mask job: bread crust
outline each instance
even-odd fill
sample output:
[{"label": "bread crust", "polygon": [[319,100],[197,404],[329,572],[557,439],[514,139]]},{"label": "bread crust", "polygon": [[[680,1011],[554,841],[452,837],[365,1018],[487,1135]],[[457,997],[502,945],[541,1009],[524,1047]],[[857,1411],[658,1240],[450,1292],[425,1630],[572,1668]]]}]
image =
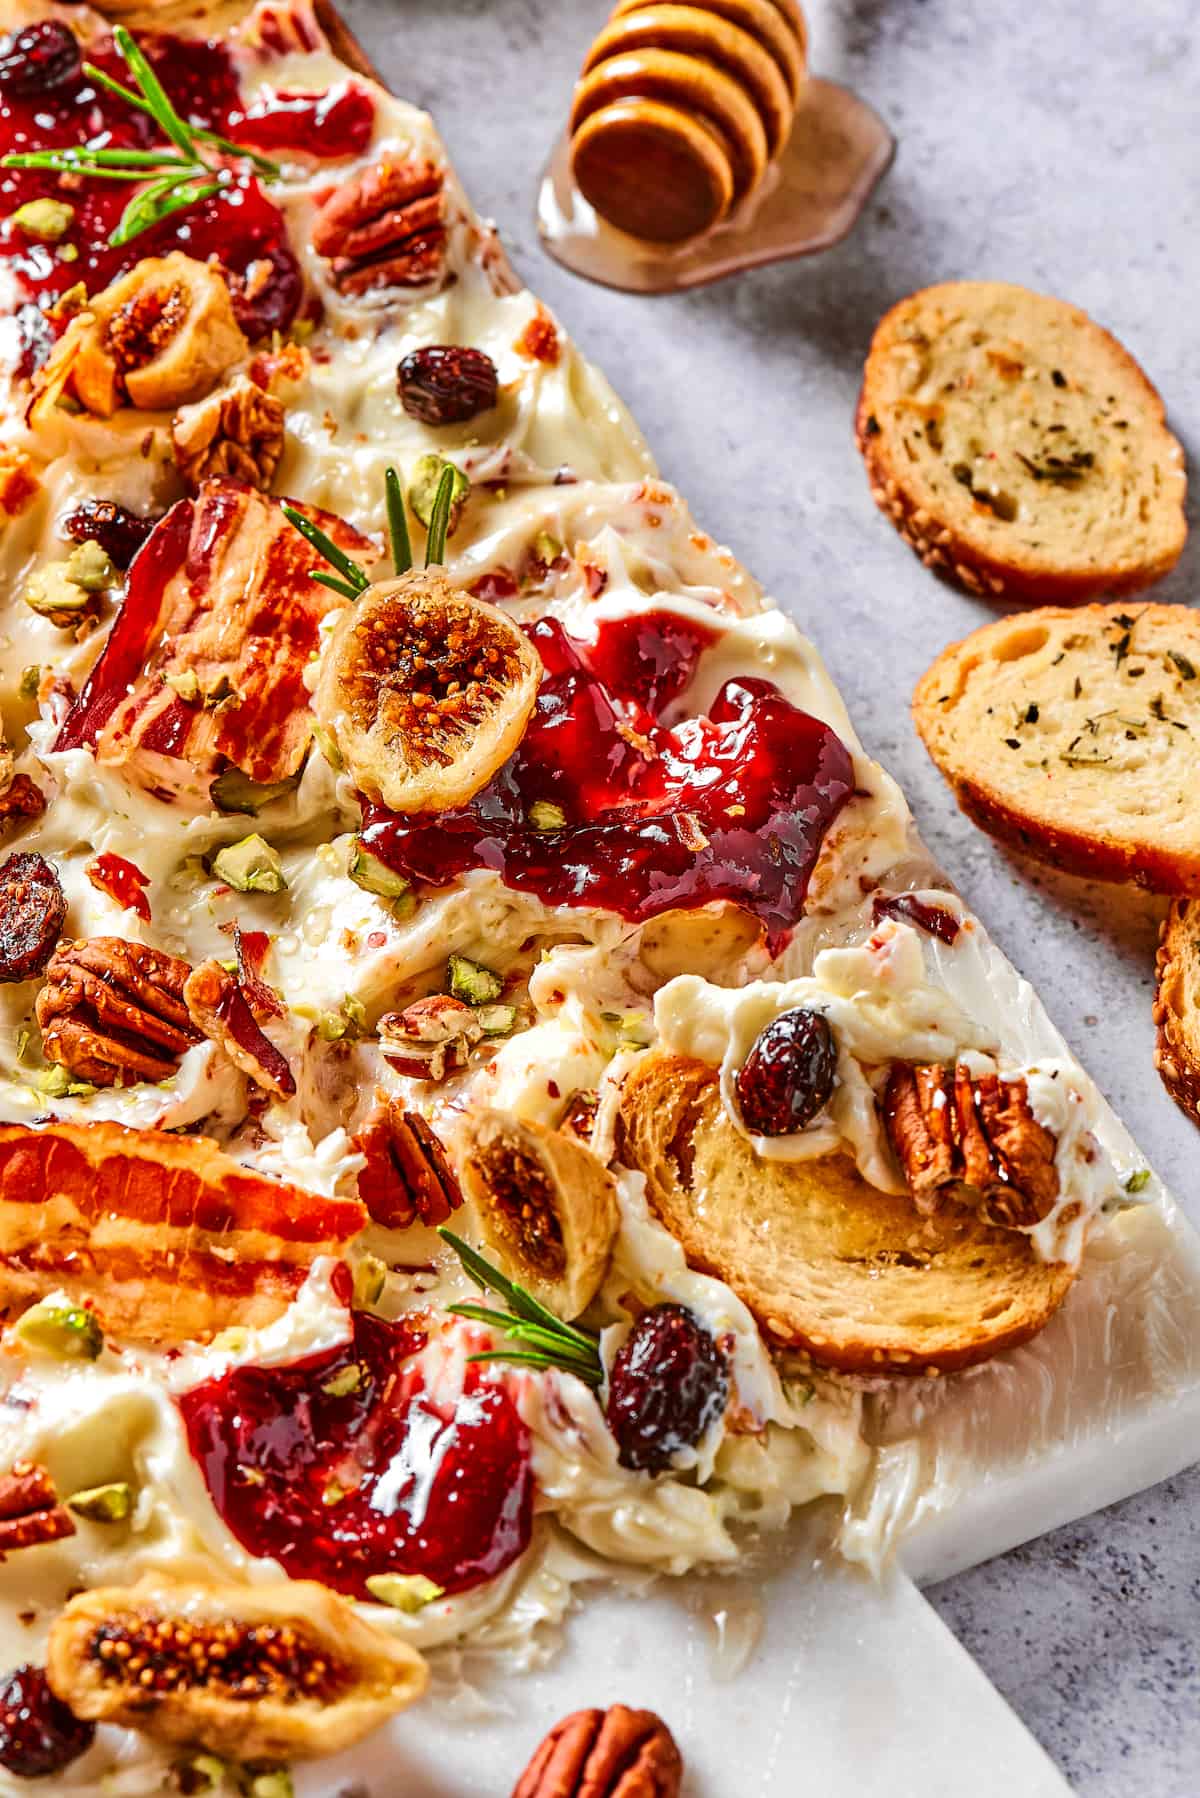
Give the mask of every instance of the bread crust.
[{"label": "bread crust", "polygon": [[761,1160],[724,1110],[715,1069],[689,1058],[647,1054],[627,1079],[621,1098],[616,1149],[621,1163],[645,1176],[648,1206],[684,1248],[690,1266],[724,1280],[752,1311],[765,1337],[777,1346],[804,1352],[817,1364],[848,1373],[919,1375],[957,1371],[1018,1345],[1038,1333],[1063,1301],[1074,1277],[1069,1266],[1040,1262],[1025,1235],[989,1226],[968,1209],[949,1203],[933,1217],[922,1217],[909,1198],[884,1193],[867,1184],[846,1154],[789,1162]]},{"label": "bread crust", "polygon": [[[1200,778],[1193,727],[1200,728],[1200,616],[1186,607],[1149,604],[1127,611],[1119,604],[1045,609],[995,621],[945,649],[918,683],[911,702],[915,725],[929,753],[953,789],[959,806],[982,829],[1025,855],[1080,877],[1131,884],[1156,892],[1200,895],[1200,822],[1192,833],[1174,798]],[[1096,717],[1116,721],[1122,740],[1113,749],[1165,745],[1161,780],[1098,757],[1096,769],[1075,765],[1061,752],[1081,737],[1088,752],[1107,738],[1087,734]],[[1043,695],[1037,725],[1045,747],[1044,778],[1031,787],[1028,763],[1016,759],[1030,747],[1020,723],[1011,722],[1033,695]],[[1060,738],[1047,739],[1046,681],[1058,707],[1081,714],[1084,728],[1073,738],[1066,724]],[[1123,801],[1145,794],[1144,806],[1115,811],[1116,781]],[[1044,639],[1025,656],[1019,646],[1040,633]],[[1113,661],[1127,635],[1138,648]]]},{"label": "bread crust", "polygon": [[[1075,306],[1002,283],[957,282],[925,288],[894,305],[875,329],[855,416],[855,438],[866,467],[872,498],[927,567],[976,595],[1034,603],[1077,604],[1101,595],[1135,593],[1163,577],[1176,564],[1186,539],[1183,449],[1167,427],[1164,401],[1138,363],[1115,337]],[[1097,363],[1124,390],[1122,411],[1136,411],[1136,420],[1126,419],[1122,448],[1136,442],[1169,472],[1162,498],[1157,543],[1139,548],[1129,536],[1120,550],[1096,560],[1072,558],[1065,545],[1033,548],[1014,543],[997,549],[988,542],[994,528],[994,514],[967,487],[936,503],[904,446],[892,359],[908,333],[920,329],[918,321],[967,310],[984,322],[1004,296],[1013,296],[1033,321],[1042,316],[1076,335],[1083,355]],[[996,375],[996,394],[1004,393],[1005,376]]]},{"label": "bread crust", "polygon": [[1200,902],[1187,897],[1174,900],[1162,923],[1156,959],[1156,984],[1153,1015],[1156,1027],[1155,1066],[1169,1094],[1194,1121],[1200,1122],[1200,923]]}]

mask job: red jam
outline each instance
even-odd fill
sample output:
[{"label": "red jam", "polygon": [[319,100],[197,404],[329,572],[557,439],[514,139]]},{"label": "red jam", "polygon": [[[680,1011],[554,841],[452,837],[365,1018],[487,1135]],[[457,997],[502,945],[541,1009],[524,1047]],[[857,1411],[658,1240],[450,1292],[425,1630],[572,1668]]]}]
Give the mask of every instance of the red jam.
[{"label": "red jam", "polygon": [[[503,1386],[491,1384],[472,1366],[454,1400],[427,1394],[420,1367],[411,1362],[424,1340],[404,1325],[355,1312],[353,1342],[282,1367],[240,1367],[185,1394],[179,1401],[193,1454],[220,1516],[248,1553],[276,1558],[291,1578],[312,1578],[352,1597],[367,1598],[366,1578],[377,1573],[423,1574],[450,1593],[466,1590],[497,1575],[522,1555],[530,1540],[533,1487],[527,1432]],[[338,1391],[358,1377],[352,1391]]]},{"label": "red jam", "polygon": [[[716,632],[666,611],[604,621],[594,644],[571,638],[557,621],[544,619],[529,628],[546,670],[531,722],[517,752],[468,806],[427,819],[366,807],[363,837],[371,853],[410,878],[438,886],[471,867],[493,868],[509,887],[533,892],[548,903],[603,907],[638,923],[669,909],[731,899],[759,916],[776,951],[803,914],[806,891],[825,833],[854,788],[852,758],[830,727],[793,707],[772,683],[752,677],[726,681],[708,715],[665,725],[662,715],[682,693]],[[530,811],[539,801],[558,807],[566,822],[559,828],[537,828]]]},{"label": "red jam", "polygon": [[[203,261],[214,254],[232,275],[242,277],[257,263],[245,293],[236,282],[235,301],[242,326],[253,339],[290,326],[304,297],[299,265],[288,244],[284,217],[254,175],[240,172],[222,192],[167,219],[115,251],[107,242],[135,187],[129,183],[65,177],[39,170],[4,170],[0,174],[0,258],[14,268],[28,302],[20,319],[21,371],[27,374],[48,356],[54,337],[40,310],[79,281],[95,294],[142,259],[179,249]],[[243,106],[232,59],[223,45],[162,35],[141,41],[180,114],[267,154],[290,149],[310,156],[341,157],[359,153],[371,138],[375,108],[369,92],[349,82],[321,94],[285,94]],[[92,143],[113,147],[157,148],[162,138],[152,120],[80,75],[32,99],[0,92],[0,154]],[[62,242],[50,244],[26,237],[7,217],[26,201],[47,196],[64,199],[75,208],[75,219]],[[92,61],[128,85],[130,72],[112,46],[93,52]]]}]

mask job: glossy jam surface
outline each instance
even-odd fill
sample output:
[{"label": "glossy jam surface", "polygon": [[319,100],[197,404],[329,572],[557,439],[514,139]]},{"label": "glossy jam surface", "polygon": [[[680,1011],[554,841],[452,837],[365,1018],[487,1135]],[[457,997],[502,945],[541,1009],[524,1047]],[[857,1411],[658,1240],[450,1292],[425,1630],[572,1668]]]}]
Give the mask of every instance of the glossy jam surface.
[{"label": "glossy jam surface", "polygon": [[534,1489],[527,1432],[506,1392],[470,1367],[453,1392],[430,1394],[414,1357],[423,1346],[422,1336],[400,1325],[355,1312],[352,1342],[280,1368],[244,1366],[193,1389],[179,1400],[191,1449],[222,1519],[248,1553],[276,1558],[291,1578],[312,1578],[354,1597],[368,1597],[365,1580],[376,1573],[423,1574],[449,1592],[463,1591],[495,1576],[517,1559],[529,1543]]},{"label": "glossy jam surface", "polygon": [[[255,176],[240,172],[222,192],[161,222],[116,250],[107,241],[134,189],[132,184],[60,176],[46,171],[0,170],[0,257],[15,271],[26,305],[20,317],[24,373],[47,356],[55,335],[44,315],[45,306],[80,281],[94,294],[144,258],[179,249],[202,260],[214,254],[236,278],[264,262],[270,271],[254,270],[248,292],[234,291],[240,322],[252,339],[291,325],[304,296],[299,266],[287,243],[284,217]],[[375,104],[358,84],[346,82],[324,94],[303,93],[264,97],[244,108],[231,58],[223,45],[163,36],[142,40],[159,76],[181,115],[265,153],[296,151],[309,156],[340,157],[359,153],[370,142]],[[162,146],[159,131],[149,118],[80,74],[36,97],[0,92],[0,154],[82,144],[143,148]],[[8,217],[26,201],[47,196],[64,199],[76,209],[73,223],[61,243],[45,243],[26,236]],[[91,61],[128,84],[128,71],[119,53],[111,46],[92,53]]]},{"label": "glossy jam surface", "polygon": [[[510,887],[535,892],[545,903],[603,907],[638,923],[669,909],[731,899],[758,915],[775,947],[803,915],[805,894],[826,831],[855,787],[851,757],[829,727],[792,706],[772,683],[752,677],[728,680],[707,715],[664,724],[663,715],[685,690],[716,632],[664,610],[607,620],[593,643],[571,638],[556,620],[542,619],[529,630],[546,669],[532,721],[517,752],[470,805],[428,821],[367,807],[363,835],[370,852],[410,878],[438,885],[472,867],[493,868]],[[565,823],[545,829],[560,813]]]}]

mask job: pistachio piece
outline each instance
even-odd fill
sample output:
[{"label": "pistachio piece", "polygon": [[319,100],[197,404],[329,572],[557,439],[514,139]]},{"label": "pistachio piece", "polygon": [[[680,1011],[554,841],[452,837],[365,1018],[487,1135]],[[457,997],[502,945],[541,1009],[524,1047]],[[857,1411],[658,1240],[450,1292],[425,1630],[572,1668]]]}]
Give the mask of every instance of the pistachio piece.
[{"label": "pistachio piece", "polygon": [[444,1595],[445,1589],[423,1575],[380,1574],[368,1577],[365,1583],[371,1594],[382,1603],[408,1614],[415,1614],[432,1602]]},{"label": "pistachio piece", "polygon": [[503,1036],[510,1034],[517,1024],[518,1008],[512,1004],[486,1004],[478,1008],[476,1014],[477,1020],[486,1035],[490,1037]]},{"label": "pistachio piece", "polygon": [[66,1499],[66,1504],[75,1514],[93,1522],[108,1524],[125,1521],[130,1515],[133,1505],[133,1488],[128,1482],[118,1481],[78,1491]]},{"label": "pistachio piece", "polygon": [[259,835],[255,833],[219,851],[212,861],[212,870],[215,876],[238,892],[276,894],[285,890],[287,885],[278,852]]},{"label": "pistachio piece", "polygon": [[387,1274],[386,1264],[377,1257],[368,1253],[363,1255],[354,1267],[353,1284],[351,1301],[353,1309],[370,1310],[383,1295]]},{"label": "pistachio piece", "polygon": [[409,503],[415,515],[427,529],[430,525],[435,498],[444,470],[449,467],[454,472],[447,535],[452,536],[459,522],[471,484],[469,478],[454,464],[434,452],[429,452],[419,458],[414,466],[408,492]]},{"label": "pistachio piece", "polygon": [[551,801],[537,800],[531,806],[528,814],[531,825],[538,831],[551,831],[563,828],[567,825],[567,816],[562,807]]},{"label": "pistachio piece", "polygon": [[498,999],[503,987],[503,979],[492,970],[461,955],[451,953],[447,966],[448,987],[452,996],[472,1006],[487,1004]]},{"label": "pistachio piece", "polygon": [[241,1782],[240,1788],[244,1798],[294,1798],[294,1785],[290,1774],[285,1768],[247,1773]]},{"label": "pistachio piece", "polygon": [[100,542],[88,538],[75,546],[65,562],[65,577],[90,594],[106,591],[120,584],[120,574]]},{"label": "pistachio piece", "polygon": [[371,852],[363,846],[361,838],[356,838],[348,869],[349,878],[365,890],[381,897],[398,898],[405,896],[410,890],[410,884],[406,878],[389,867]]},{"label": "pistachio piece", "polygon": [[15,1334],[27,1346],[60,1360],[96,1360],[103,1350],[104,1340],[100,1325],[93,1311],[66,1302],[47,1299],[27,1310],[15,1325]]},{"label": "pistachio piece", "polygon": [[48,197],[27,201],[10,216],[9,223],[17,227],[25,236],[48,242],[59,242],[66,234],[75,219],[75,208],[64,201]]},{"label": "pistachio piece", "polygon": [[82,613],[92,604],[92,595],[67,574],[67,561],[48,562],[34,570],[29,579],[23,595],[25,604],[40,616],[52,618],[62,615]]},{"label": "pistachio piece", "polygon": [[265,806],[294,792],[299,783],[299,774],[277,782],[265,783],[255,782],[238,767],[230,767],[217,776],[210,785],[209,794],[215,808],[222,813],[244,813],[255,814]]},{"label": "pistachio piece", "polygon": [[39,664],[33,664],[24,668],[21,673],[18,690],[19,697],[24,700],[33,700],[37,698],[41,677],[41,668]]}]

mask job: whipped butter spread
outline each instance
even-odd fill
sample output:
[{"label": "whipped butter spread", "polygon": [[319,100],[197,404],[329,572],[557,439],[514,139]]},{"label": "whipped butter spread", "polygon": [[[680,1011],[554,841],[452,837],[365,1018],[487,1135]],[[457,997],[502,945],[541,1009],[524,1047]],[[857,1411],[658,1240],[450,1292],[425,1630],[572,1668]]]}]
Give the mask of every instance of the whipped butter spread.
[{"label": "whipped butter spread", "polygon": [[[36,404],[38,280],[67,290],[53,242],[27,244],[0,264],[5,447],[34,485],[0,534],[0,707],[14,775],[34,782],[48,803],[3,846],[52,863],[66,902],[64,937],[145,945],[190,964],[236,965],[235,928],[260,940],[261,975],[278,999],[264,1031],[291,1073],[291,1091],[266,1091],[218,1039],[190,1040],[168,1077],[108,1084],[70,1075],[42,1052],[32,980],[0,985],[0,1123],[37,1128],[106,1124],[213,1139],[243,1170],[333,1203],[357,1195],[367,1114],[384,1098],[426,1118],[449,1148],[479,1106],[553,1131],[580,1094],[598,1109],[594,1147],[603,1152],[621,1076],[635,1058],[663,1051],[707,1063],[741,1132],[734,1080],[764,1026],[799,1006],[824,1014],[838,1047],[830,1100],[803,1132],[754,1140],[758,1154],[787,1161],[844,1151],[882,1193],[906,1190],[880,1115],[881,1080],[891,1062],[956,1063],[1026,1081],[1032,1115],[1054,1137],[1059,1199],[1028,1232],[1045,1261],[1109,1260],[1157,1189],[1025,987],[929,863],[896,785],[862,748],[816,651],[659,478],[636,425],[556,321],[510,274],[493,232],[471,213],[429,119],[337,63],[304,6],[219,14],[246,118],[312,95],[358,133],[343,154],[271,138],[282,176],[268,188],[304,300],[257,338],[254,355],[300,351],[280,383],[285,437],[269,489],[353,526],[367,572],[387,575],[385,470],[410,483],[420,457],[444,458],[471,483],[445,553],[451,581],[503,608],[548,656],[570,656],[589,705],[614,692],[616,650],[670,640],[687,667],[649,708],[657,751],[702,772],[665,827],[664,870],[642,884],[595,848],[541,861],[528,828],[467,819],[450,844],[428,820],[378,819],[339,760],[313,741],[295,779],[245,813],[159,797],[145,769],[62,738],[114,627],[119,591],[72,629],[24,599],[38,569],[66,558],[63,519],[96,500],[156,518],[184,499],[166,411]],[[608,1271],[587,1316],[607,1374],[631,1328],[627,1299],[684,1306],[728,1357],[731,1403],[655,1476],[622,1465],[600,1391],[555,1368],[467,1361],[488,1338],[446,1306],[478,1297],[455,1254],[428,1227],[370,1228],[333,1254],[317,1254],[274,1320],[164,1347],[111,1335],[95,1359],[64,1362],[7,1332],[0,1346],[0,1470],[24,1459],[49,1466],[60,1494],[122,1482],[135,1494],[129,1518],[12,1555],[0,1571],[6,1658],[37,1661],[56,1610],[78,1588],[127,1583],[148,1570],[255,1583],[281,1572],[261,1510],[226,1494],[233,1409],[246,1424],[237,1453],[258,1454],[248,1408],[264,1393],[296,1405],[309,1367],[334,1391],[371,1358],[361,1312],[411,1336],[410,1432],[474,1394],[475,1412],[456,1416],[465,1490],[512,1483],[508,1513],[474,1493],[487,1552],[464,1529],[456,1559],[442,1541],[440,1594],[409,1611],[362,1600],[369,1615],[436,1657],[467,1645],[527,1668],[548,1654],[579,1581],[736,1564],[750,1538],[820,1497],[845,1505],[845,1552],[878,1566],[925,1504],[951,1504],[958,1470],[924,1489],[912,1435],[881,1441],[889,1384],[827,1373],[770,1353],[747,1306],[723,1281],[696,1271],[648,1206],[641,1175],[616,1168],[619,1222]],[[751,720],[752,704],[785,709],[845,759],[846,777],[798,887],[747,860],[736,896],[715,852],[703,755],[712,716]],[[330,190],[386,159],[434,164],[443,182],[446,236],[431,280],[356,289],[314,245],[314,221]],[[451,956],[498,976],[506,1026],[434,1081],[398,1069],[378,1021],[444,989]],[[400,404],[397,365],[425,345],[471,345],[495,364],[498,402],[469,424],[431,425]],[[166,1758],[132,1734],[107,1729],[56,1790],[131,1794],[160,1790]],[[62,16],[89,46],[104,46],[110,23],[97,11],[21,2],[6,9],[6,27]],[[903,1382],[902,1410],[933,1386],[936,1409],[986,1405],[992,1374],[984,1368],[967,1381]],[[271,877],[238,891],[217,860],[253,834],[268,846]],[[957,924],[952,941],[873,905],[879,894],[911,892]],[[391,892],[354,878],[370,832],[402,878]],[[347,599],[326,608],[301,673],[310,693]],[[417,1502],[384,1474],[375,1489],[375,1519]],[[101,859],[135,871],[133,887],[95,880]],[[582,752],[567,772],[602,785],[603,769]],[[356,1502],[325,1468],[331,1513]],[[702,879],[679,868],[686,833]],[[469,1238],[469,1207],[450,1221]],[[529,749],[528,782],[546,776]]]}]

